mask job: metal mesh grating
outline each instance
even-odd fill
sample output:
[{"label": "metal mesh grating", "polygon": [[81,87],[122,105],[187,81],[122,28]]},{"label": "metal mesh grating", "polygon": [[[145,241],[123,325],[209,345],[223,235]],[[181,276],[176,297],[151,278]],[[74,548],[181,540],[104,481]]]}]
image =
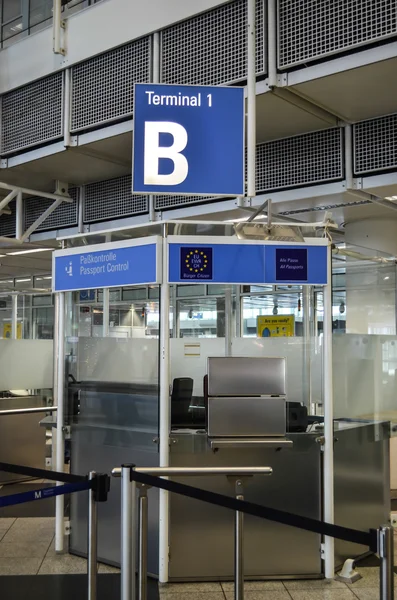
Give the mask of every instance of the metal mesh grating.
[{"label": "metal mesh grating", "polygon": [[354,124],[354,173],[358,175],[381,170],[389,169],[397,167],[397,114],[387,116]]},{"label": "metal mesh grating", "polygon": [[[78,188],[70,188],[69,193],[73,200],[72,204],[64,202],[57,207],[37,229],[36,231],[62,228],[77,225],[77,218],[78,209],[77,205],[78,197]],[[31,226],[35,221],[53,202],[51,199],[36,197],[26,199],[24,203],[24,217],[25,229]]]},{"label": "metal mesh grating", "polygon": [[206,202],[215,199],[211,196],[202,196],[192,195],[182,196],[162,195],[158,195],[154,197],[155,201],[155,210],[161,210],[169,208],[178,207],[194,204]]},{"label": "metal mesh grating", "polygon": [[113,179],[89,184],[85,188],[84,213],[84,223],[90,223],[102,220],[145,213],[148,212],[148,195],[132,195],[131,191],[132,187],[131,174]]},{"label": "metal mesh grating", "polygon": [[150,65],[151,59],[150,38],[147,37],[96,57],[72,68],[72,99],[71,130],[76,131],[102,124],[121,117],[131,115],[133,110],[133,91],[134,83],[150,82]]},{"label": "metal mesh grating", "polygon": [[16,233],[16,201],[11,201],[7,207],[11,210],[11,214],[0,214],[0,236],[10,236],[15,237]]},{"label": "metal mesh grating", "polygon": [[[161,82],[172,84],[208,84],[213,85],[237,82],[245,79],[247,75],[246,57],[247,47],[246,41],[247,29],[247,0],[237,0],[178,24],[164,30],[161,35]],[[257,28],[256,55],[256,68],[258,75],[265,72],[265,58],[264,29],[265,25],[264,8],[264,0],[256,0]]]},{"label": "metal mesh grating", "polygon": [[58,138],[63,136],[63,73],[57,73],[48,77],[8,93],[2,96],[1,139],[1,153],[4,155]]},{"label": "metal mesh grating", "polygon": [[256,183],[258,192],[273,190],[297,186],[331,181],[343,178],[342,128],[335,128],[264,143],[257,146],[256,165]]},{"label": "metal mesh grating", "polygon": [[278,68],[286,68],[320,58],[397,34],[397,13],[395,0],[278,0]]}]

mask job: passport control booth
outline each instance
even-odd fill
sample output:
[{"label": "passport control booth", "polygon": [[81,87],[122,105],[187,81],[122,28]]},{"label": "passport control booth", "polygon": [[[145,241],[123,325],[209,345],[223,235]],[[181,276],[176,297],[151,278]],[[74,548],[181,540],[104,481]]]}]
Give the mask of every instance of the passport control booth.
[{"label": "passport control booth", "polygon": [[[253,477],[245,484],[245,498],[252,502],[362,530],[377,526],[388,519],[389,423],[334,417],[332,337],[331,246],[327,237],[270,236],[269,230],[218,222],[170,221],[66,238],[63,249],[53,254],[53,277],[58,327],[56,339],[58,400],[57,447],[61,455],[67,433],[72,473],[107,472],[127,462],[139,466],[214,467],[267,465],[273,469],[272,477]],[[148,573],[162,581],[211,581],[233,579],[233,512],[196,500],[149,489]],[[366,548],[246,515],[245,524],[245,577],[250,579],[328,577],[347,559],[364,555]],[[270,323],[260,330],[259,324],[278,315],[276,310],[263,310],[255,333],[242,323],[246,298],[296,294],[303,317],[302,326],[283,336],[282,323],[274,336]],[[111,566],[120,564],[120,483],[114,479],[108,502],[99,508],[98,558]],[[82,556],[86,553],[85,524],[87,517],[85,503],[77,493],[71,499],[69,552]],[[233,496],[233,488],[225,476],[191,478],[191,485]],[[131,329],[116,327],[114,314],[129,302]],[[212,301],[212,315],[185,308],[196,297]],[[216,329],[193,328],[195,319],[203,321],[214,317]],[[88,298],[95,327],[86,327]],[[61,499],[57,505],[57,524],[63,517]],[[190,330],[183,329],[181,323],[186,317],[193,323]],[[57,544],[62,544],[58,527]]]}]

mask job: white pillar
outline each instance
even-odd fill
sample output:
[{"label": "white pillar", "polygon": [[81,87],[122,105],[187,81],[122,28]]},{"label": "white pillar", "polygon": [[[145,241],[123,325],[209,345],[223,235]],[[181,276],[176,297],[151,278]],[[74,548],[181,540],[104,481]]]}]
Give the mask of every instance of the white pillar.
[{"label": "white pillar", "polygon": [[17,339],[18,323],[18,295],[14,293],[11,297],[12,304],[11,325],[11,339]]},{"label": "white pillar", "polygon": [[247,196],[252,199],[256,194],[256,0],[248,0],[248,18],[247,61]]},{"label": "white pillar", "polygon": [[109,288],[104,288],[103,291],[103,337],[108,337],[109,335],[109,329],[110,307],[110,292]]},{"label": "white pillar", "polygon": [[[328,284],[324,289],[324,360],[323,399],[324,397],[324,455],[323,459],[324,471],[323,496],[324,512],[324,519],[327,523],[334,524],[334,455],[333,440],[334,436],[333,431],[333,388],[332,365],[332,320],[331,261],[331,248],[328,246]],[[334,553],[334,538],[326,536],[324,546],[325,574],[326,579],[333,579],[335,574]]]},{"label": "white pillar", "polygon": [[[57,409],[56,448],[56,469],[59,473],[64,471],[64,398],[65,376],[65,339],[64,335],[65,321],[65,293],[56,293],[57,308],[55,312],[57,319],[54,324],[58,331],[56,338],[58,346],[54,349],[56,353],[57,373],[56,379],[55,402]],[[64,548],[64,496],[56,496],[56,517],[55,548],[57,553],[63,552]]]},{"label": "white pillar", "polygon": [[[166,225],[164,225],[163,244],[163,273],[160,298],[161,298],[160,327],[160,398],[159,449],[160,467],[165,467],[169,466],[169,444],[170,422],[170,377],[169,370],[170,366],[169,345],[169,310],[170,306],[169,297],[168,268],[168,257],[167,234]],[[168,492],[159,489],[159,583],[166,583],[168,580],[169,538],[169,499]]]}]

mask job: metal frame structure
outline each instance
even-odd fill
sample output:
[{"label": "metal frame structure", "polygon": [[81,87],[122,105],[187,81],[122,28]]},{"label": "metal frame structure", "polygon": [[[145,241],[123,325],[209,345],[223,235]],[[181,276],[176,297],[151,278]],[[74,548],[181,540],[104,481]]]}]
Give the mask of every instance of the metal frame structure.
[{"label": "metal frame structure", "polygon": [[[318,246],[322,244],[327,246],[327,284],[322,286],[324,290],[324,357],[323,370],[324,418],[324,483],[323,488],[324,520],[332,524],[334,520],[333,414],[332,365],[332,303],[331,280],[331,246],[330,241],[306,238],[304,246]],[[160,359],[159,456],[160,468],[169,468],[170,400],[169,396],[170,382],[170,296],[168,244],[169,225],[182,223],[177,221],[162,223],[162,259],[160,291]],[[64,439],[63,433],[65,356],[64,339],[65,293],[54,290],[56,294],[56,314],[58,314],[58,328],[55,352],[57,360],[55,379],[57,392],[56,396],[57,414],[57,469],[62,470]],[[159,536],[159,582],[168,582],[169,499],[168,493],[161,489],[159,516],[160,527]],[[334,578],[334,539],[326,536],[323,555],[325,562],[325,577]],[[63,551],[63,507],[58,500],[56,516],[56,551]],[[251,243],[273,246],[286,244],[285,242],[263,241],[252,241]],[[205,244],[210,243],[211,239],[218,243],[228,240],[230,244],[230,238],[213,238],[205,236]],[[182,236],[171,236],[174,243],[180,238],[181,243],[186,243],[186,238]],[[196,236],[195,243],[200,243],[200,236]],[[78,248],[73,248],[71,253],[78,253]],[[190,236],[188,240],[191,244],[194,238]],[[106,248],[110,247],[111,243],[106,241]],[[145,236],[150,234],[150,226],[149,231],[145,231]],[[89,246],[85,246],[86,252]]]}]

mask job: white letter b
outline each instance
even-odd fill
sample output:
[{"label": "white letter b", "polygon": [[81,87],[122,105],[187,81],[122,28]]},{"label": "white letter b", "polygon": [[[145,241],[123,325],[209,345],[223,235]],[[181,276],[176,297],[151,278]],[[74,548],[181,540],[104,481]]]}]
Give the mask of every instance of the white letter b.
[{"label": "white letter b", "polygon": [[[180,153],[186,148],[188,140],[187,130],[179,124],[171,122],[145,122],[144,168],[144,185],[177,185],[183,182],[186,178],[188,174],[188,162],[185,156]],[[160,174],[159,171],[160,158],[170,159],[173,162],[174,168],[172,172],[168,174]],[[164,147],[159,144],[160,133],[167,133],[173,135],[173,142],[171,146]]]}]

